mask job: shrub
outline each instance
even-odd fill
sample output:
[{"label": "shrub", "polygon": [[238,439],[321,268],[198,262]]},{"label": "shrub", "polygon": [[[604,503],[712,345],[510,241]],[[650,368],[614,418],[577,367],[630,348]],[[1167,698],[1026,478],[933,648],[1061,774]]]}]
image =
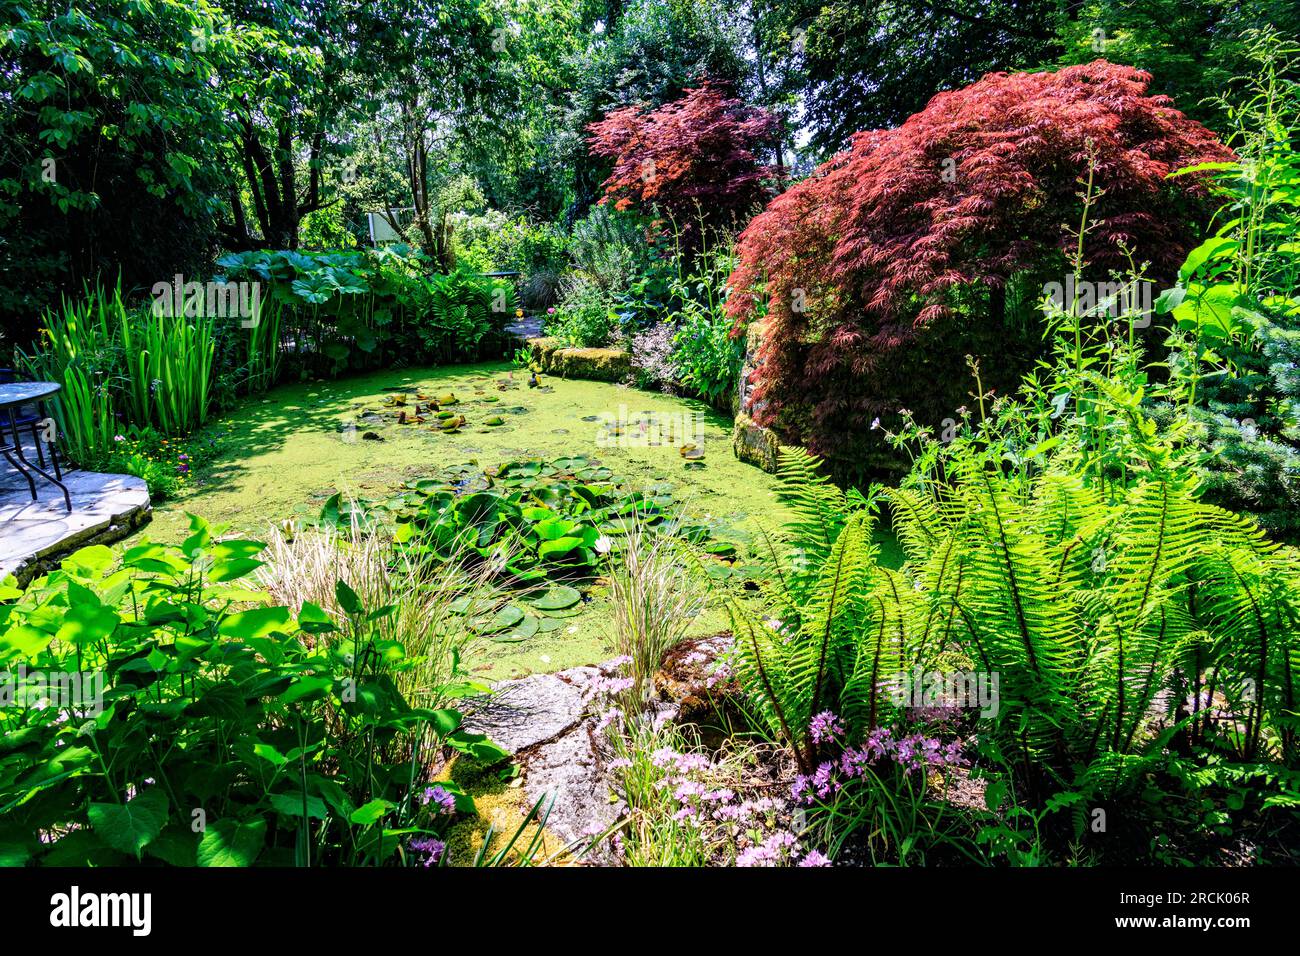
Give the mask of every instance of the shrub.
[{"label": "shrub", "polygon": [[776,175],[758,157],[775,139],[779,121],[771,114],[732,97],[725,86],[708,84],[685,91],[683,97],[649,112],[633,107],[620,108],[590,126],[589,144],[592,154],[613,160],[613,169],[604,184],[604,202],[612,199],[617,209],[638,207],[647,212],[656,211],[682,224],[692,241],[700,238],[690,232],[695,219],[702,214],[710,225],[733,227],[771,195],[769,182]]},{"label": "shrub", "polygon": [[629,290],[633,283],[649,272],[656,257],[656,250],[649,240],[647,223],[640,215],[597,206],[574,225],[569,246],[569,256],[572,271],[588,280],[612,298]]},{"label": "shrub", "polygon": [[556,225],[548,223],[530,223],[523,215],[507,220],[500,212],[486,218],[491,228],[477,232],[471,227],[461,231],[461,237],[469,236],[469,245],[464,254],[482,271],[518,271],[521,276],[521,301],[526,310],[543,310],[555,304],[559,290],[561,276],[567,264],[568,238]]},{"label": "shrub", "polygon": [[674,338],[673,362],[680,371],[680,383],[716,406],[730,404],[737,391],[743,358],[742,343],[733,335],[731,323],[726,313],[726,303],[731,291],[727,281],[736,264],[732,243],[728,240],[711,246],[705,244],[694,258],[680,250],[677,259],[677,271],[671,286],[675,304],[680,303],[676,318],[680,324]]},{"label": "shrub", "polygon": [[[855,469],[871,446],[869,422],[905,407],[934,423],[958,403],[939,383],[954,378],[972,331],[988,335],[987,352],[1007,355],[1007,316],[1038,299],[1044,278],[1063,275],[1070,238],[1060,224],[1080,221],[1077,178],[1094,156],[1096,184],[1103,192],[1084,251],[1092,276],[1148,259],[1156,278],[1172,276],[1191,242],[1190,224],[1208,209],[1205,186],[1196,177],[1167,181],[1167,174],[1193,163],[1230,157],[1209,131],[1182,116],[1166,99],[1146,95],[1148,75],[1100,61],[1051,73],[993,74],[964,89],[941,94],[897,129],[859,133],[850,148],[770,204],[741,234],[728,311],[738,327],[764,317],[765,330],[756,377],[754,416],[762,425],[779,425],[840,466]],[[906,346],[945,316],[944,337],[927,337],[934,354],[909,355]]]},{"label": "shrub", "polygon": [[681,373],[673,358],[677,346],[675,340],[677,327],[666,322],[654,325],[645,331],[634,335],[631,341],[631,357],[638,388],[649,388],[653,386],[670,387],[679,380]]},{"label": "shrub", "polygon": [[1223,221],[1215,232],[1187,256],[1176,286],[1161,299],[1182,328],[1192,334],[1195,353],[1221,356],[1216,373],[1204,375],[1195,395],[1207,453],[1204,471],[1208,499],[1233,510],[1251,513],[1275,534],[1293,540],[1300,536],[1300,332],[1300,249],[1294,239],[1300,232],[1300,153],[1293,147],[1300,112],[1300,84],[1282,78],[1291,70],[1285,58],[1296,53],[1264,37],[1250,47],[1259,70],[1243,107],[1224,106],[1238,127],[1230,140],[1240,159],[1210,164],[1216,192],[1226,200]]},{"label": "shrub", "polygon": [[547,319],[546,330],[549,335],[571,346],[583,348],[597,348],[606,346],[616,338],[619,325],[613,302],[597,284],[580,276],[571,276],[563,285],[563,292],[554,314]]},{"label": "shrub", "polygon": [[258,281],[264,284],[263,297],[282,309],[281,339],[295,343],[293,358],[300,374],[338,374],[344,371],[393,365],[466,360],[480,357],[483,351],[499,343],[502,329],[514,312],[513,289],[509,282],[489,280],[465,268],[442,275],[426,275],[427,259],[404,245],[377,250],[306,254],[293,251],[258,251],[224,256],[217,261],[231,281]]},{"label": "shrub", "polygon": [[[1198,373],[1181,369],[1166,384],[1154,384],[1129,312],[1117,326],[1094,312],[1048,312],[1055,358],[1044,374],[1027,380],[1018,399],[985,397],[945,442],[911,421],[892,441],[913,451],[915,465],[901,487],[862,494],[842,491],[816,475],[816,461],[800,450],[783,451],[784,496],[794,516],[787,547],[773,545],[766,606],[761,612],[733,602],[738,672],[771,732],[786,742],[800,763],[802,789],[824,798],[841,786],[870,784],[856,809],[824,801],[820,810],[869,825],[873,833],[912,831],[916,792],[886,807],[871,779],[845,780],[892,753],[881,734],[896,742],[910,729],[919,709],[970,707],[969,688],[960,699],[920,697],[912,676],[952,672],[955,658],[992,681],[996,705],[977,723],[980,758],[992,762],[989,808],[1014,791],[1036,831],[1046,816],[1072,807],[1075,841],[1084,832],[1083,808],[1189,788],[1218,812],[1283,815],[1293,805],[1300,738],[1295,716],[1300,658],[1300,553],[1268,541],[1255,523],[1201,500],[1187,399]],[[879,564],[873,542],[874,511],[886,502],[908,560],[897,572]],[[908,752],[933,768],[961,757],[966,745],[915,742]],[[1152,400],[1182,409],[1180,417],[1161,431],[1149,415]],[[1126,825],[1145,842],[1141,812],[1129,805]],[[1230,797],[1209,789],[1249,781],[1253,790]],[[997,852],[1026,853],[1021,833]],[[826,720],[837,727],[828,747]],[[1195,815],[1178,826],[1201,827]]]}]

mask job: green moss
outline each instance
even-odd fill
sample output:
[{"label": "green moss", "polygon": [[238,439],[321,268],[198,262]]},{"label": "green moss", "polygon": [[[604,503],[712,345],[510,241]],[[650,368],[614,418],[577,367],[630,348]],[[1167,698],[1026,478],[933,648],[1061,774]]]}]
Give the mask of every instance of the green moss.
[{"label": "green moss", "polygon": [[756,466],[774,475],[778,470],[780,444],[775,432],[756,423],[748,416],[742,413],[735,420],[733,435],[733,453],[737,459]]},{"label": "green moss", "polygon": [[606,382],[622,382],[631,376],[631,355],[626,351],[608,348],[565,348],[558,340],[550,338],[529,339],[535,365],[545,373],[567,379],[583,379]]},{"label": "green moss", "polygon": [[[447,862],[449,866],[472,866],[490,828],[494,832],[488,848],[489,855],[502,849],[523,823],[532,806],[526,804],[522,788],[506,783],[497,769],[483,767],[471,759],[459,756],[452,759],[435,779],[453,782],[474,799],[478,815],[458,820],[446,834]],[[563,849],[563,841],[553,835],[545,834],[537,856],[538,860],[546,859]],[[531,822],[523,831],[513,848],[521,852],[527,848],[537,833],[537,825]]]}]

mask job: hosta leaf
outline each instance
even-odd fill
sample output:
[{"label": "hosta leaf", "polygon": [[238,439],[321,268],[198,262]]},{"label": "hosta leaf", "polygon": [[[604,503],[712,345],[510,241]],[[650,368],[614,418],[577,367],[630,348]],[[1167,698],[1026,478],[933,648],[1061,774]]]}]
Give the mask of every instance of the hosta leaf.
[{"label": "hosta leaf", "polygon": [[283,607],[254,608],[233,614],[221,621],[218,630],[222,636],[246,639],[265,637],[271,634],[288,630],[291,617],[289,610]]},{"label": "hosta leaf", "polygon": [[120,622],[118,616],[112,609],[82,604],[69,609],[56,636],[59,641],[71,644],[84,644],[97,642],[111,636]]}]

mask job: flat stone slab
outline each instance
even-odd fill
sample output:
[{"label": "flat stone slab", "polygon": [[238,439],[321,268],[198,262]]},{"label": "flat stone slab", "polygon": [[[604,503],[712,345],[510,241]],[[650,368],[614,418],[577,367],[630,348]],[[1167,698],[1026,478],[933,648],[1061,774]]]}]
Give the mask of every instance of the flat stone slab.
[{"label": "flat stone slab", "polygon": [[0,579],[14,573],[22,585],[78,548],[117,540],[128,535],[148,521],[151,515],[149,494],[145,480],[133,476],[81,471],[64,472],[64,481],[72,497],[73,512],[67,513],[62,495],[55,486],[37,477],[38,500],[32,502],[28,485],[9,467],[0,473]]},{"label": "flat stone slab", "polygon": [[586,711],[590,695],[587,684],[600,673],[596,667],[579,667],[557,673],[532,675],[528,677],[497,683],[492,697],[477,702],[465,717],[465,730],[485,734],[494,742],[516,755],[562,735],[576,727]]},{"label": "flat stone slab", "polygon": [[[585,846],[593,835],[615,823],[623,806],[610,800],[601,751],[596,678],[612,676],[618,668],[612,661],[596,666],[581,666],[550,674],[540,674],[496,684],[493,695],[466,708],[465,729],[484,734],[514,754],[523,772],[524,797],[529,807],[543,796],[551,805],[546,828],[565,842]],[[596,849],[586,857],[587,862],[607,862],[605,851]]]}]

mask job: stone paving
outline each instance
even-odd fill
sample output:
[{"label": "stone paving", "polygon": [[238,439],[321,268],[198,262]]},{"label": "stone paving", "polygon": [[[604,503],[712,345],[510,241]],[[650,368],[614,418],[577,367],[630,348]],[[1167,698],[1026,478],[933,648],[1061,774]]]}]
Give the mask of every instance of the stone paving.
[{"label": "stone paving", "polygon": [[64,480],[71,494],[73,510],[68,514],[62,495],[56,487],[37,477],[38,501],[32,501],[28,485],[7,462],[0,461],[0,580],[13,573],[23,586],[37,575],[58,565],[59,560],[80,547],[111,542],[127,536],[149,520],[151,512],[147,484],[138,477],[76,470],[64,472]]}]

